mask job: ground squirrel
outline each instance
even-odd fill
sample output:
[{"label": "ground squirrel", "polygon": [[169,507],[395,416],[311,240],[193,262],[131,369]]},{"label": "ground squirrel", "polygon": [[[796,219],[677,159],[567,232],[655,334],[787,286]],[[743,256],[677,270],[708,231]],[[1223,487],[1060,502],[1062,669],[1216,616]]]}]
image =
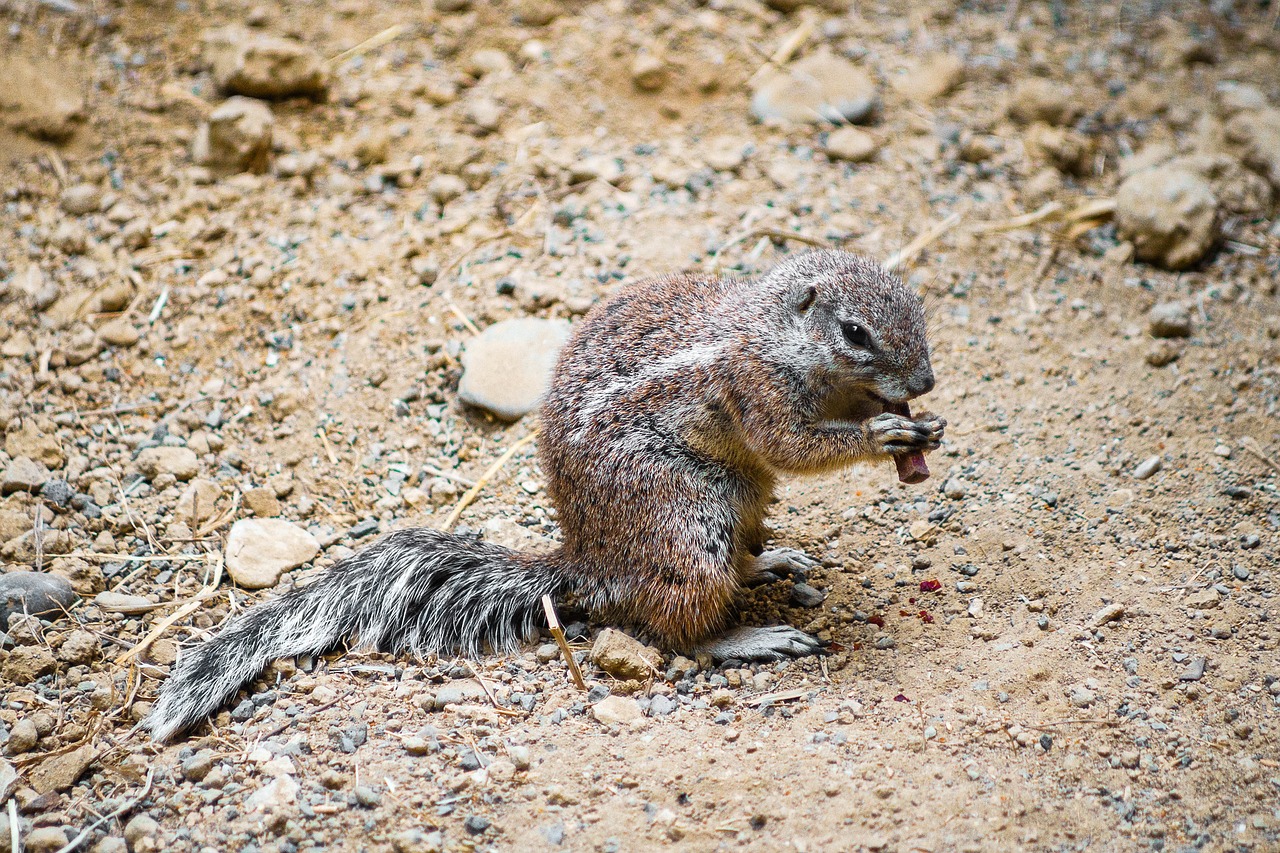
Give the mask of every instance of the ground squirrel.
[{"label": "ground squirrel", "polygon": [[778,474],[826,472],[871,457],[907,456],[938,448],[946,421],[930,414],[911,418],[902,404],[933,389],[922,302],[906,285],[871,260],[842,252],[816,251],[789,258],[756,281],[691,273],[654,278],[625,286],[590,312],[564,349],[541,411],[540,460],[561,528],[562,546],[548,554],[522,554],[491,543],[423,528],[399,530],[333,566],[316,580],[234,618],[215,638],[182,654],[145,725],[163,741],[214,711],[274,658],[326,651],[345,641],[388,651],[480,653],[484,648],[507,651],[535,632],[540,596],[573,597],[600,620],[632,625],[669,649],[724,658],[766,659],[813,653],[819,640],[789,626],[728,629],[734,596],[742,586],[814,564],[797,550],[764,550],[764,515]]}]

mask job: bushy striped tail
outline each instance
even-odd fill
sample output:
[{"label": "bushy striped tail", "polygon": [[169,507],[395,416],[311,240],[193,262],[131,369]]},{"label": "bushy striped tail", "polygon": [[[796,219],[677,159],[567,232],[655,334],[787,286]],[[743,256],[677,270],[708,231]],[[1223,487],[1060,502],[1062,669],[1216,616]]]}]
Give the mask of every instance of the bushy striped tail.
[{"label": "bushy striped tail", "polygon": [[145,725],[157,741],[165,741],[211,714],[276,658],[325,652],[354,637],[361,646],[391,652],[480,654],[486,645],[496,651],[510,651],[533,633],[541,595],[560,593],[567,584],[564,571],[558,570],[555,555],[527,557],[504,547],[423,528],[397,531],[333,566],[310,585],[292,591],[236,617],[211,640],[183,654],[176,663]]}]

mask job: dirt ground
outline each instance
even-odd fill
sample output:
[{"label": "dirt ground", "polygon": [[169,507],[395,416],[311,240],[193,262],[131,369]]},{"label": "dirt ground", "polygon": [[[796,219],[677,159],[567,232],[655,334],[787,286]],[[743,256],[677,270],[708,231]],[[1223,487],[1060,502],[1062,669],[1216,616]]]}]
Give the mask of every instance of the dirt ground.
[{"label": "dirt ground", "polygon": [[[1280,158],[1239,136],[1237,116],[1280,116],[1280,33],[1275,2],[1149,3],[823,3],[317,0],[276,4],[0,0],[0,384],[2,569],[61,574],[79,595],[68,613],[11,617],[2,643],[0,849],[57,850],[72,840],[99,851],[500,850],[1280,850],[1280,669],[1274,592],[1280,519],[1280,226]],[[927,297],[938,384],[926,403],[951,423],[925,485],[899,485],[888,463],[784,484],[772,516],[777,542],[820,558],[821,605],[793,606],[790,580],[750,593],[745,612],[819,633],[834,644],[825,658],[669,672],[642,683],[619,682],[586,663],[592,694],[579,693],[553,649],[463,662],[358,654],[278,664],[209,724],[162,748],[137,731],[178,648],[272,591],[241,590],[217,569],[232,521],[275,514],[311,531],[322,554],[279,582],[286,587],[397,526],[441,526],[466,489],[534,426],[532,415],[510,426],[458,402],[459,354],[477,329],[517,316],[577,318],[622,281],[682,268],[753,274],[816,241],[885,259],[907,249],[902,274]],[[298,40],[329,77],[322,91],[270,99],[272,139],[245,174],[191,160],[201,124],[224,99],[204,35],[228,23]],[[1112,216],[1120,182],[1160,145],[1169,154],[1217,156],[1205,257],[1167,271]],[[761,78],[825,50],[865,71],[880,103],[853,136],[824,123],[758,122],[750,107]],[[521,447],[461,514],[460,528],[534,549],[557,535],[531,444]],[[642,717],[612,723],[593,706],[607,689]],[[148,447],[192,450],[141,465]]]}]

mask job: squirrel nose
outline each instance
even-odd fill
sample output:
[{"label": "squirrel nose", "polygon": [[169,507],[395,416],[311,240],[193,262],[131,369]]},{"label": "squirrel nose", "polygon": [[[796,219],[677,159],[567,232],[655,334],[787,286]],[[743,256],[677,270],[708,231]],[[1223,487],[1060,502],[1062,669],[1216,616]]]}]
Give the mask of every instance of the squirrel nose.
[{"label": "squirrel nose", "polygon": [[934,376],[930,370],[928,373],[916,376],[911,379],[908,384],[908,391],[911,397],[917,397],[928,393],[934,388],[935,382]]}]

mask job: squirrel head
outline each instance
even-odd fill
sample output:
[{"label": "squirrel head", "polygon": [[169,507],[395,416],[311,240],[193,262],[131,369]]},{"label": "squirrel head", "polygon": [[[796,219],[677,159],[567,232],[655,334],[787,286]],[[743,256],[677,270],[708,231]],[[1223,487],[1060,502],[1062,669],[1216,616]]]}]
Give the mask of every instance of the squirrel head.
[{"label": "squirrel head", "polygon": [[864,394],[898,404],[927,393],[935,386],[927,339],[927,325],[922,301],[902,280],[871,259],[841,251],[812,251],[791,258],[774,268],[764,279],[783,295],[784,309],[789,312],[799,333],[797,363],[806,363],[820,371],[824,382],[840,392]]}]

